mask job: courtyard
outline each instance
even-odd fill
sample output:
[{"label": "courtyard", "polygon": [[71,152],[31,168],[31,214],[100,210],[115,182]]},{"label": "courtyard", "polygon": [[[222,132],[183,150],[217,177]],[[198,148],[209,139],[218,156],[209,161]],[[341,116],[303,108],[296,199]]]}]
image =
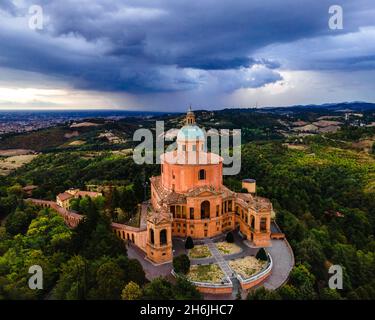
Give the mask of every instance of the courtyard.
[{"label": "courtyard", "polygon": [[[234,238],[234,243],[226,243],[224,234],[219,237],[194,241],[195,245],[193,251],[185,249],[185,240],[181,238],[173,238],[173,251],[174,257],[183,254],[188,254],[191,264],[191,269],[187,277],[196,282],[206,282],[214,284],[227,281],[227,279],[234,279],[236,272],[244,278],[249,277],[259,272],[266,265],[255,258],[259,248],[249,247],[238,234],[238,232],[233,232]],[[271,255],[273,262],[272,274],[261,284],[270,289],[275,289],[279,287],[286,281],[291,270],[294,264],[294,259],[293,254],[286,240],[272,240],[272,246],[265,250]],[[140,261],[146,273],[146,277],[151,280],[159,276],[165,276],[173,281],[172,268],[172,263],[167,263],[156,265],[148,260],[143,252],[135,246],[130,244],[128,247],[128,254],[130,258],[134,258]],[[207,299],[235,299],[236,289],[233,294],[225,294],[221,295],[211,294],[204,294]]]},{"label": "courtyard", "polygon": [[200,264],[208,264],[215,263],[218,257],[222,257],[226,261],[227,261],[248,256],[255,256],[259,248],[252,248],[246,245],[241,237],[235,231],[233,232],[234,238],[234,243],[229,243],[225,241],[225,233],[215,238],[210,238],[199,240],[194,241],[193,255],[190,250],[185,249],[185,239],[173,238],[173,251],[175,257],[182,254],[186,254],[190,257],[191,265]]}]

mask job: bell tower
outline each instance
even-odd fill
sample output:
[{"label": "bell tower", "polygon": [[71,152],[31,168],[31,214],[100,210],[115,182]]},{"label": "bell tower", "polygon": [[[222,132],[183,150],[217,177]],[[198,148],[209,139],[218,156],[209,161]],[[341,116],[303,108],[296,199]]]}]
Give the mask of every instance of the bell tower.
[{"label": "bell tower", "polygon": [[192,110],[191,106],[190,106],[187,113],[186,118],[186,125],[195,125],[196,121],[195,120],[195,116],[193,111]]}]

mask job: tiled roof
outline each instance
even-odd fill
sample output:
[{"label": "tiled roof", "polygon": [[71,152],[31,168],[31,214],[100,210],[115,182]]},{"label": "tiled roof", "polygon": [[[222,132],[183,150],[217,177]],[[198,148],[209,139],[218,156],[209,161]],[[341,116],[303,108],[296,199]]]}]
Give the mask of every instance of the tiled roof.
[{"label": "tiled roof", "polygon": [[157,224],[163,221],[165,221],[170,222],[172,219],[172,215],[168,210],[168,208],[165,204],[160,210],[156,210],[149,212],[147,216],[147,220],[153,223],[153,224]]},{"label": "tiled roof", "polygon": [[156,176],[149,178],[159,196],[161,199],[161,203],[170,204],[181,204],[186,203],[186,197],[194,197],[206,191],[217,195],[221,194],[225,197],[235,196],[233,195],[236,194],[226,187],[222,186],[220,189],[216,189],[211,186],[203,186],[192,189],[185,193],[178,193],[165,189],[162,185],[161,180],[161,176]]},{"label": "tiled roof", "polygon": [[178,203],[186,203],[186,197],[184,194],[180,194],[172,191],[166,190],[168,189],[163,188],[161,181],[161,176],[155,176],[150,178],[150,180],[163,203],[169,204]]},{"label": "tiled roof", "polygon": [[272,209],[272,205],[269,199],[261,197],[254,197],[254,208],[258,211],[260,211],[267,210],[267,211]]},{"label": "tiled roof", "polygon": [[89,191],[79,191],[77,194],[77,196],[86,197],[84,196],[93,197],[97,197],[101,195],[101,193]]},{"label": "tiled roof", "polygon": [[37,186],[33,185],[28,185],[22,188],[24,189],[22,190],[27,191],[31,191],[37,188]]},{"label": "tiled roof", "polygon": [[73,198],[73,195],[72,195],[68,193],[64,192],[65,193],[61,193],[56,196],[62,201],[65,201],[69,199]]}]

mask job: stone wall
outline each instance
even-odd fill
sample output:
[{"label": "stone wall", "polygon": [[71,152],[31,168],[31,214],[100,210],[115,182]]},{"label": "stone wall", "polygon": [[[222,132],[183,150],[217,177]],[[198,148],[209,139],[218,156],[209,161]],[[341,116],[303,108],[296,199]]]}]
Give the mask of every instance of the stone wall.
[{"label": "stone wall", "polygon": [[[112,228],[115,234],[125,241],[129,241],[133,243],[138,247],[144,251],[146,251],[147,232],[146,228],[137,228],[125,225],[124,224],[112,223]],[[84,216],[74,212],[61,207],[55,202],[37,199],[27,199],[25,200],[39,206],[46,208],[50,208],[54,210],[61,216],[62,216],[67,226],[74,229],[83,218],[84,220]]]}]

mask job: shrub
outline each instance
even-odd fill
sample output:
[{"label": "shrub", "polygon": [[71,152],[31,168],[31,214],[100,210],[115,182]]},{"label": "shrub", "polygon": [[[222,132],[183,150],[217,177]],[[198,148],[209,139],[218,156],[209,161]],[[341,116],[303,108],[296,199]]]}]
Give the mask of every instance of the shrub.
[{"label": "shrub", "polygon": [[193,239],[189,236],[188,236],[185,242],[185,249],[190,249],[194,248],[194,244]]},{"label": "shrub", "polygon": [[142,296],[142,290],[136,282],[131,281],[123,288],[121,296],[122,300],[139,300]]},{"label": "shrub", "polygon": [[188,256],[184,254],[178,256],[173,259],[173,263],[174,271],[177,273],[183,274],[187,274],[190,268],[190,261]]},{"label": "shrub", "polygon": [[35,217],[36,219],[36,215],[29,207],[28,209],[24,211],[18,209],[14,212],[10,214],[6,220],[5,225],[7,232],[12,235],[23,234],[25,234],[31,222]]},{"label": "shrub", "polygon": [[267,261],[268,259],[267,253],[266,252],[264,248],[262,248],[257,252],[256,257],[258,260]]},{"label": "shrub", "polygon": [[229,243],[234,243],[234,237],[232,232],[228,232],[226,236],[226,241]]}]

